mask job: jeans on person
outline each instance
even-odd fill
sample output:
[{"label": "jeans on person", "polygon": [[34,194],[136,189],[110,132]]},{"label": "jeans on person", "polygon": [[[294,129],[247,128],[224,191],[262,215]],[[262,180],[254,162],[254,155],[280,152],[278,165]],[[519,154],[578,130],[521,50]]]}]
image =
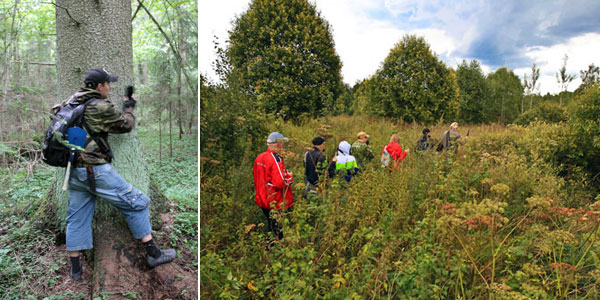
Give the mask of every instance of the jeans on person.
[{"label": "jeans on person", "polygon": [[68,187],[69,195],[68,214],[66,220],[67,224],[66,237],[66,251],[77,251],[93,248],[92,229],[92,221],[97,196],[104,199],[118,209],[124,216],[134,239],[140,239],[150,234],[152,230],[149,219],[149,205],[150,199],[143,193],[125,181],[114,169],[111,164],[93,165],[96,188],[95,193],[90,190],[87,179],[87,171],[85,167],[73,168],[70,175]]},{"label": "jeans on person", "polygon": [[306,180],[305,181],[305,188],[302,193],[302,194],[304,198],[308,198],[308,194],[310,193],[315,194],[317,193],[317,185],[314,185]]}]

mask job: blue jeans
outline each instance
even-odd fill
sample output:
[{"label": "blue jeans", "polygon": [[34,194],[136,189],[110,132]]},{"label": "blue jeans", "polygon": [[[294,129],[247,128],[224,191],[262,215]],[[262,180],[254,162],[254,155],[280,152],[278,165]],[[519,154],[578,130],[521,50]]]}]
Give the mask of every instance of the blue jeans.
[{"label": "blue jeans", "polygon": [[66,251],[77,251],[93,248],[92,229],[92,220],[94,213],[96,198],[101,197],[113,205],[123,214],[132,234],[135,239],[140,239],[152,233],[149,218],[149,205],[150,200],[146,195],[128,183],[114,170],[111,164],[92,166],[96,185],[96,192],[94,193],[90,190],[87,180],[87,172],[85,167],[72,169],[68,184],[69,198],[66,237]]}]

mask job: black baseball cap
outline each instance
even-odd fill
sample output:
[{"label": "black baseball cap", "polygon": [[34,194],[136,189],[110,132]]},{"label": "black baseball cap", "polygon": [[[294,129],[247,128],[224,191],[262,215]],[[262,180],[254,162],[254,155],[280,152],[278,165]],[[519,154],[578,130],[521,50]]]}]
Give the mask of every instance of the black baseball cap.
[{"label": "black baseball cap", "polygon": [[315,145],[322,145],[325,140],[325,139],[319,136],[317,137],[316,137],[312,140],[312,144]]},{"label": "black baseball cap", "polygon": [[423,134],[426,134],[430,132],[431,131],[427,128],[423,129],[422,133],[423,131]]},{"label": "black baseball cap", "polygon": [[110,75],[105,69],[101,68],[93,68],[88,71],[85,76],[84,82],[87,87],[90,83],[95,88],[97,84],[107,82],[115,82],[118,80],[118,76],[114,75]]}]

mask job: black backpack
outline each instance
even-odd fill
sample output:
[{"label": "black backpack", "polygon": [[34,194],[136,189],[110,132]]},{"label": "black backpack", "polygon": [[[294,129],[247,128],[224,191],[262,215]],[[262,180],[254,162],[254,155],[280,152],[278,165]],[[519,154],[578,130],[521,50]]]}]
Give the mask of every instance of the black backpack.
[{"label": "black backpack", "polygon": [[[65,146],[66,136],[67,129],[75,126],[83,128],[83,115],[86,105],[95,98],[80,99],[73,96],[63,105],[56,105],[53,109],[52,121],[45,133],[44,143],[42,149],[42,160],[48,165],[60,167],[67,167],[71,150]],[[75,150],[75,158],[79,154],[80,150]]]}]

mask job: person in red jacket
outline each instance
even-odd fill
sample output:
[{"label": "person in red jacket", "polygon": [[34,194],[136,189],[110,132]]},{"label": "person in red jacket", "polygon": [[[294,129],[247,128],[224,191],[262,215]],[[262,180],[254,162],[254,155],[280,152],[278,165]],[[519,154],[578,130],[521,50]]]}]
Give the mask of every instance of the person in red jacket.
[{"label": "person in red jacket", "polygon": [[402,151],[402,148],[399,143],[400,139],[399,134],[393,134],[390,139],[389,144],[385,146],[382,152],[381,156],[381,160],[383,167],[392,170],[398,166],[399,162],[403,160],[410,151],[407,147],[406,151]]},{"label": "person in red jacket", "polygon": [[274,132],[269,135],[267,141],[268,147],[267,151],[262,153],[256,158],[253,168],[254,183],[256,192],[255,201],[261,208],[267,219],[269,230],[273,232],[276,239],[280,240],[284,237],[281,231],[281,224],[275,219],[271,217],[271,210],[275,209],[279,212],[283,209],[291,208],[293,203],[293,198],[291,186],[293,182],[292,172],[286,169],[283,158],[279,156],[284,147],[284,143],[290,140],[278,132]]}]

